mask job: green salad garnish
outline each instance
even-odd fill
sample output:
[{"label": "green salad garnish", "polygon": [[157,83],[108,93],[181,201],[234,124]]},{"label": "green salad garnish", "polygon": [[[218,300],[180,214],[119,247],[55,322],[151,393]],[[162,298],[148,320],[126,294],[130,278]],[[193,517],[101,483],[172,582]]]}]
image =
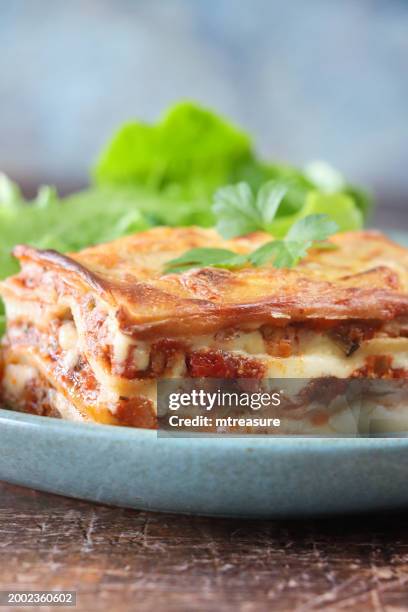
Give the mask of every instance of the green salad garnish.
[{"label": "green salad garnish", "polygon": [[[329,215],[342,231],[361,227],[372,205],[366,193],[348,184],[339,173],[320,161],[301,170],[287,165],[267,163],[259,158],[248,135],[220,116],[192,103],[184,102],[174,106],[154,125],[138,122],[129,122],[119,129],[101,153],[91,173],[90,187],[63,199],[50,187],[42,187],[34,201],[26,202],[16,185],[3,175],[0,179],[0,279],[14,272],[19,268],[9,253],[15,244],[24,243],[43,248],[53,248],[63,251],[75,250],[157,225],[184,226],[190,225],[230,227],[230,232],[264,228],[279,238],[284,237],[293,225],[309,215]],[[214,193],[223,186],[245,182],[239,194],[228,191],[228,187],[218,192],[217,208],[212,209]],[[273,187],[273,181],[279,181],[279,187]]]},{"label": "green salad garnish", "polygon": [[[178,273],[194,267],[216,267],[230,269],[240,268],[250,265],[256,267],[271,264],[277,268],[291,268],[307,255],[309,249],[313,247],[321,249],[336,248],[334,244],[326,241],[329,236],[337,232],[339,228],[338,224],[326,214],[311,214],[297,218],[282,238],[269,241],[250,253],[243,255],[226,249],[216,248],[196,248],[189,250],[178,258],[168,261],[165,267],[165,273]],[[255,197],[248,183],[240,183],[222,188],[215,193],[213,211],[216,217],[216,227],[221,236],[227,239],[245,235],[255,231],[273,232],[274,222],[284,197],[290,188],[288,182],[273,180],[262,186]]]}]

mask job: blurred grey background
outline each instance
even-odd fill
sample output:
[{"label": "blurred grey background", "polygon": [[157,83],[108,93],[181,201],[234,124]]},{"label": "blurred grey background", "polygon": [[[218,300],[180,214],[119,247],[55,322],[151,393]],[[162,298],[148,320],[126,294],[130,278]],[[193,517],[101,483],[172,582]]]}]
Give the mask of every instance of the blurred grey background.
[{"label": "blurred grey background", "polygon": [[401,0],[183,0],[0,0],[0,169],[22,182],[28,192],[41,182],[53,182],[64,192],[86,184],[89,166],[102,145],[121,122],[133,117],[152,120],[172,102],[181,98],[195,99],[220,111],[254,134],[256,145],[265,156],[300,164],[312,159],[324,158],[342,170],[347,176],[374,189],[380,201],[401,209],[408,199],[408,2]]}]

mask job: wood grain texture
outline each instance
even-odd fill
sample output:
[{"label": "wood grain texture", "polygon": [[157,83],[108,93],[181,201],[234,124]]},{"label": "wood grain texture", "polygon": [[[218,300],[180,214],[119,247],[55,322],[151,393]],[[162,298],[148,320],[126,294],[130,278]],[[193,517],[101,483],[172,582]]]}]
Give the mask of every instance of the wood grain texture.
[{"label": "wood grain texture", "polygon": [[77,610],[161,612],[204,610],[222,612],[232,610],[247,612],[257,611],[366,610],[393,612],[408,609],[408,526],[404,514],[303,521],[246,521],[158,514],[113,508],[68,499],[0,483],[0,589],[69,589],[77,591]]}]

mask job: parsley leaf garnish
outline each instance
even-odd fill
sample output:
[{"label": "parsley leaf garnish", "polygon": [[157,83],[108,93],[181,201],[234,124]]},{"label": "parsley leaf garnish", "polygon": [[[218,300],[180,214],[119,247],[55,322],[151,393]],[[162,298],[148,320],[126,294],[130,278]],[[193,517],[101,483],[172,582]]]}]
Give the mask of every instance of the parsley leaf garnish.
[{"label": "parsley leaf garnish", "polygon": [[315,214],[313,215],[309,215],[299,220],[291,226],[285,237],[285,241],[300,241],[305,242],[324,241],[329,236],[335,233],[338,229],[337,225],[328,215],[320,214]]},{"label": "parsley leaf garnish", "polygon": [[327,237],[335,233],[338,229],[337,224],[331,220],[327,215],[310,215],[294,223],[283,240],[276,240],[266,243],[248,255],[248,261],[255,266],[260,266],[273,261],[273,266],[277,268],[290,268],[294,266],[307,255],[308,250],[312,247],[321,249],[336,248],[332,243],[324,242]]},{"label": "parsley leaf garnish", "polygon": [[195,248],[188,251],[181,256],[166,263],[166,273],[173,273],[182,272],[190,268],[199,267],[218,267],[230,269],[242,267],[247,263],[247,257],[236,253],[227,249],[211,248]]},{"label": "parsley leaf garnish", "polygon": [[290,183],[279,180],[271,180],[264,184],[255,196],[248,184],[243,182],[221,188],[215,193],[214,202],[212,209],[217,219],[216,228],[220,235],[227,239],[247,234],[256,231],[270,231],[272,222],[281,203],[289,188]]},{"label": "parsley leaf garnish", "polygon": [[[336,248],[334,244],[324,241],[338,230],[337,224],[324,214],[313,214],[297,220],[289,229],[283,239],[269,241],[248,254],[238,254],[227,249],[209,248],[195,248],[188,251],[181,256],[168,262],[165,267],[165,273],[175,273],[198,267],[217,267],[229,269],[241,268],[250,265],[258,267],[271,263],[276,268],[291,268],[306,256],[311,247],[322,249]],[[238,236],[257,230],[271,223],[288,188],[288,184],[275,181],[271,181],[263,186],[255,198],[247,184],[243,183],[221,189],[217,193],[214,211],[220,215],[217,228],[224,237]]]}]

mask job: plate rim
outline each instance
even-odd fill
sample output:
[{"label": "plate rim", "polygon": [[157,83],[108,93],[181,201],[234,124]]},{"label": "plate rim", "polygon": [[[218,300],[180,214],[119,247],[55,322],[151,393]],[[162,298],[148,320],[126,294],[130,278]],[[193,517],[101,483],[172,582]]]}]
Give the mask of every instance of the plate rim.
[{"label": "plate rim", "polygon": [[117,441],[124,441],[155,442],[165,445],[169,444],[173,446],[194,448],[198,451],[201,447],[215,446],[219,452],[220,447],[229,448],[234,447],[238,450],[247,450],[249,447],[254,450],[271,452],[282,451],[298,452],[311,451],[333,452],[359,450],[363,449],[376,450],[408,448],[408,436],[378,437],[367,437],[353,436],[349,437],[285,436],[226,436],[222,437],[212,434],[205,435],[175,436],[158,437],[156,430],[89,423],[77,423],[54,418],[28,414],[0,408],[0,427],[6,426],[24,430],[31,429],[41,432],[46,435],[54,435],[73,434],[76,438],[85,436],[89,438]]}]

